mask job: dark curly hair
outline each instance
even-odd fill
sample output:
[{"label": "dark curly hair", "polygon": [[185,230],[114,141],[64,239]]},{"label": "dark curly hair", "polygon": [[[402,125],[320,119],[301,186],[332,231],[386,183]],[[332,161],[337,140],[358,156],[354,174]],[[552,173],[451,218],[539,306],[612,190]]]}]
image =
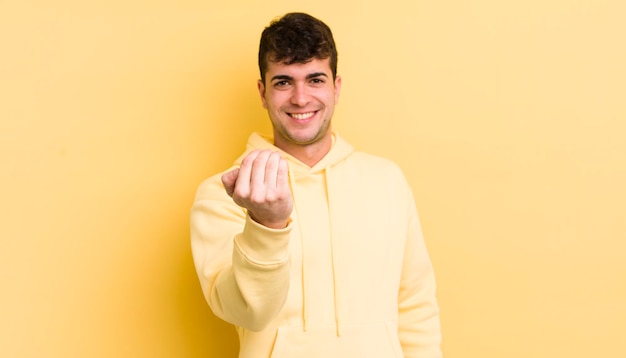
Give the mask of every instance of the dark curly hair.
[{"label": "dark curly hair", "polygon": [[282,62],[286,64],[301,63],[306,63],[313,59],[323,59],[330,58],[330,65],[334,80],[337,70],[337,51],[331,30],[325,23],[305,13],[289,13],[273,21],[262,32],[259,49],[258,61],[261,78],[264,84],[268,61],[275,62]]}]

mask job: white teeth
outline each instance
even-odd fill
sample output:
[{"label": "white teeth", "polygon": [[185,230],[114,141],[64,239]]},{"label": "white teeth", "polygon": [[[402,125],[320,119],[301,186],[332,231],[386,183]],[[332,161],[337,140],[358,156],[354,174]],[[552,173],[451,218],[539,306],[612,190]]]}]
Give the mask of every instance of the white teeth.
[{"label": "white teeth", "polygon": [[309,118],[313,116],[314,114],[314,112],[310,112],[308,113],[300,113],[298,114],[294,113],[290,114],[291,116],[292,117],[299,120],[304,120]]}]

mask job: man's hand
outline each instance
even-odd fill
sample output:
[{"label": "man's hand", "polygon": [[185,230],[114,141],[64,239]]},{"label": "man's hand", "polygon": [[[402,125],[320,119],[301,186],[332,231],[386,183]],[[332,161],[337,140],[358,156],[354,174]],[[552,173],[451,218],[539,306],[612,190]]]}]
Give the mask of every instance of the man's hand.
[{"label": "man's hand", "polygon": [[240,167],[224,174],[221,179],[226,191],[236,204],[247,209],[251,218],[260,224],[270,228],[278,229],[286,227],[293,208],[293,201],[288,178],[288,167],[287,162],[280,153],[269,150],[255,150],[248,154],[243,160]]}]

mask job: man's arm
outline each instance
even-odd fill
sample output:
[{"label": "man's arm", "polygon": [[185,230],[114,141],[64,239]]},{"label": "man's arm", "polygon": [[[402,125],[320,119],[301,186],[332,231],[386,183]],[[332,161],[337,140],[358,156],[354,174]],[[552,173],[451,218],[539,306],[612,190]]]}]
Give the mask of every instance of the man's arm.
[{"label": "man's arm", "polygon": [[194,261],[206,299],[216,315],[233,324],[255,331],[262,330],[280,311],[286,299],[289,283],[289,259],[288,246],[291,228],[288,221],[293,206],[288,181],[287,165],[278,153],[254,151],[244,158],[240,167],[223,175],[221,179],[222,185],[213,180],[200,186],[191,214],[191,232]]},{"label": "man's arm", "polygon": [[438,358],[442,356],[441,347],[441,334],[439,314],[439,310],[435,294],[436,289],[433,268],[424,241],[412,194],[408,193],[410,197],[408,235],[405,247],[405,251],[399,298],[399,335],[405,358]]}]

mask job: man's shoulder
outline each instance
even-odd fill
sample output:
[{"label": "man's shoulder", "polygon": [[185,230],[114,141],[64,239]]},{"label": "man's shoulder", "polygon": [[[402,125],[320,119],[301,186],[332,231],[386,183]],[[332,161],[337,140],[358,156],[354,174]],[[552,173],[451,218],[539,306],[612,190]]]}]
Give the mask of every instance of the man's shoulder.
[{"label": "man's shoulder", "polygon": [[225,191],[221,178],[223,174],[232,169],[233,168],[228,169],[212,175],[205,179],[199,184],[197,188],[195,197],[195,201],[204,200],[226,200],[229,198]]},{"label": "man's shoulder", "polygon": [[370,168],[378,170],[391,170],[395,172],[402,172],[402,171],[398,164],[394,161],[386,157],[380,156],[365,152],[360,151],[356,151],[352,153],[351,159],[360,165]]},{"label": "man's shoulder", "polygon": [[372,180],[389,184],[390,185],[400,185],[404,186],[406,183],[406,178],[402,169],[395,161],[386,157],[360,151],[354,151],[347,162],[346,170],[368,182]]}]

